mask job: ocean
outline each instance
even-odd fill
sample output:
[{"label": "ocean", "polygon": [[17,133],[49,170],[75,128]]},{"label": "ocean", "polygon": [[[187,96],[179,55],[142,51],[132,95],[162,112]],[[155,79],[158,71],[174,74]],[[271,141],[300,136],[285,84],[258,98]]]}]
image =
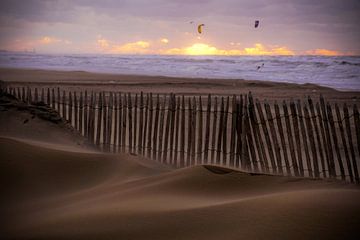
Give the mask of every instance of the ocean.
[{"label": "ocean", "polygon": [[214,79],[217,78],[260,80],[304,84],[307,83],[312,83],[341,90],[347,90],[360,91],[360,57],[356,56],[338,56],[334,57],[322,56],[174,56],[152,55],[116,55],[94,54],[70,54],[66,55],[56,54],[18,53],[7,52],[0,52],[0,67],[25,68],[46,69],[51,70],[82,71],[106,73],[129,74],[161,76],[184,77],[196,78],[195,77]]}]

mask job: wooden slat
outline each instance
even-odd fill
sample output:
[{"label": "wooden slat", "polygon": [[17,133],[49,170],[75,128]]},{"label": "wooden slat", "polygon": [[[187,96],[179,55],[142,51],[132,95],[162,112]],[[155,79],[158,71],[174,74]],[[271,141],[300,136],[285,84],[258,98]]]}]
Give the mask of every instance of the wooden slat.
[{"label": "wooden slat", "polygon": [[160,101],[159,94],[157,96],[155,112],[154,126],[153,143],[152,151],[153,153],[153,159],[156,159],[157,155],[157,149],[158,151],[157,144],[158,137],[159,121],[160,105]]},{"label": "wooden slat", "polygon": [[269,124],[270,134],[271,132],[271,138],[274,145],[274,150],[276,158],[277,170],[278,173],[282,175],[283,173],[282,164],[281,151],[280,146],[278,140],[277,132],[275,129],[274,119],[271,110],[270,105],[266,102],[265,101],[264,107],[266,112],[267,120]]},{"label": "wooden slat", "polygon": [[251,92],[250,92],[248,96],[249,105],[248,106],[248,111],[252,128],[253,132],[254,139],[256,144],[256,147],[262,172],[269,173],[269,167],[267,157],[265,151],[264,144],[262,140],[259,128],[259,124],[257,120],[257,116],[256,116],[253,98]]},{"label": "wooden slat", "polygon": [[336,172],[334,158],[332,150],[333,150],[331,143],[330,130],[328,123],[328,117],[326,111],[325,102],[323,97],[321,95],[320,97],[320,103],[322,119],[323,122],[326,139],[327,146],[328,160],[329,172],[331,177],[336,177]]},{"label": "wooden slat", "polygon": [[302,147],[301,141],[299,125],[298,119],[298,115],[296,109],[295,104],[292,99],[290,102],[290,108],[292,117],[292,121],[293,125],[295,141],[296,145],[297,159],[297,165],[299,169],[300,176],[304,176],[304,171],[302,155],[302,150],[301,145]]},{"label": "wooden slat", "polygon": [[[259,172],[258,163],[256,156],[256,152],[254,146],[255,146],[253,137],[251,131],[249,114],[247,101],[247,97],[246,94],[244,98],[243,113],[243,118],[242,122],[243,126],[243,130],[241,134],[242,149],[241,154],[241,166],[246,170],[251,170],[251,163],[253,167],[251,171],[258,172]],[[250,159],[248,155],[248,149],[249,149],[251,160]]]},{"label": "wooden slat", "polygon": [[[354,103],[353,108],[353,110],[354,122],[356,134],[357,144],[358,151],[359,153],[359,158],[360,156],[360,118],[358,109],[356,105]],[[355,166],[357,170],[357,167],[355,163],[354,166],[354,170],[355,168]]]},{"label": "wooden slat", "polygon": [[192,99],[192,116],[191,127],[192,131],[191,144],[192,144],[191,149],[191,165],[195,165],[196,163],[196,128],[197,110],[196,99],[194,96]]},{"label": "wooden slat", "polygon": [[326,176],[326,172],[328,171],[330,177],[334,177],[330,168],[331,167],[329,162],[330,160],[329,154],[327,141],[325,131],[324,125],[324,121],[322,117],[319,103],[316,103],[316,112],[318,117],[318,121],[323,142],[325,155],[326,157],[326,165],[328,166],[327,170],[326,167],[323,169],[324,177]]},{"label": "wooden slat", "polygon": [[55,108],[55,90],[56,89],[52,88],[51,93],[51,103],[52,101],[51,106],[54,110]]},{"label": "wooden slat", "polygon": [[69,98],[68,113],[69,121],[70,125],[73,125],[72,120],[73,107],[72,98],[72,92],[69,92]]},{"label": "wooden slat", "polygon": [[160,120],[159,133],[158,154],[158,160],[161,161],[162,161],[163,149],[163,145],[164,127],[164,123],[166,107],[166,101],[167,97],[168,96],[164,95],[160,111]]},{"label": "wooden slat", "polygon": [[320,177],[319,170],[319,165],[317,156],[316,147],[313,129],[312,123],[311,121],[309,112],[307,107],[305,103],[304,108],[304,115],[306,124],[307,134],[309,138],[311,151],[312,153],[312,163],[314,167],[314,174],[316,178],[318,178]]},{"label": "wooden slat", "polygon": [[212,130],[211,147],[211,163],[214,164],[215,162],[215,158],[214,160],[215,155],[215,151],[216,137],[217,122],[218,114],[218,109],[217,98],[215,95],[215,99],[213,113],[213,121]]},{"label": "wooden slat", "polygon": [[146,152],[147,133],[148,133],[149,109],[150,96],[149,93],[146,96],[146,101],[144,109],[145,109],[144,116],[143,115],[144,120],[143,133],[142,139],[143,137],[142,148],[142,155],[145,156]]},{"label": "wooden slat", "polygon": [[171,92],[168,101],[166,117],[165,127],[164,144],[162,159],[162,162],[167,163],[169,163],[168,152],[169,138],[171,119],[172,114],[171,112],[172,98],[172,94]]},{"label": "wooden slat", "polygon": [[355,155],[355,150],[352,136],[350,120],[349,111],[347,106],[346,103],[344,103],[343,108],[345,124],[346,132],[347,134],[350,151],[354,173],[356,183],[359,184],[360,182],[359,175],[356,158]]},{"label": "wooden slat", "polygon": [[150,92],[149,101],[149,117],[148,115],[149,120],[148,127],[148,134],[147,149],[147,155],[150,159],[151,157],[152,141],[152,130],[154,129],[153,122],[153,110],[154,112],[153,105],[153,98],[151,93]]},{"label": "wooden slat", "polygon": [[143,143],[143,133],[144,125],[143,127],[144,121],[144,101],[143,92],[141,92],[140,95],[139,112],[139,121],[138,144],[138,154],[142,154],[143,147],[142,143]]},{"label": "wooden slat", "polygon": [[74,92],[74,116],[75,128],[78,132],[79,131],[78,120],[78,105],[77,94],[78,93]]},{"label": "wooden slat", "polygon": [[[106,94],[107,93],[103,92],[102,96],[103,98],[103,102],[102,100],[103,106],[103,116],[102,127],[103,125],[102,131],[103,129],[102,134],[103,138],[102,139],[102,146],[103,150],[106,150],[107,146],[107,139],[108,117],[108,103],[107,99]],[[84,128],[85,130],[87,126],[87,121],[86,116],[87,116],[86,112],[87,108],[85,106],[84,112],[84,121],[85,125]],[[85,134],[87,134],[86,131]],[[84,105],[86,106],[87,104]]]},{"label": "wooden slat", "polygon": [[60,88],[57,88],[57,110],[60,115],[60,107],[61,103],[60,98],[61,100],[60,93]]},{"label": "wooden slat", "polygon": [[137,150],[137,139],[138,123],[138,94],[135,94],[134,107],[134,112],[133,117],[134,115],[133,124],[133,152],[135,153]]},{"label": "wooden slat", "polygon": [[176,102],[176,98],[174,94],[172,94],[171,104],[171,108],[170,129],[170,151],[169,162],[170,164],[174,164],[174,158],[173,160],[174,154],[174,140],[175,124],[175,120]]},{"label": "wooden slat", "polygon": [[92,92],[91,95],[90,106],[91,116],[90,120],[91,118],[89,129],[89,136],[91,140],[91,142],[95,144],[95,109],[96,95],[95,97],[94,92]]},{"label": "wooden slat", "polygon": [[186,120],[185,113],[186,115],[185,108],[185,100],[184,96],[182,96],[181,103],[181,121],[180,119],[181,124],[180,129],[180,158],[179,167],[184,167],[185,165],[185,130],[186,132],[185,125],[185,118]]},{"label": "wooden slat", "polygon": [[124,136],[126,132],[127,131],[123,132],[123,97],[122,93],[119,93],[119,106],[118,104],[119,111],[118,126],[119,124],[118,131],[118,152],[122,151],[123,147],[122,147],[124,143],[123,143],[122,139],[126,137]]},{"label": "wooden slat", "polygon": [[[46,103],[49,107],[51,103],[50,89],[48,88],[47,88],[47,96]],[[30,101],[32,100],[30,99],[29,99]]]},{"label": "wooden slat", "polygon": [[210,94],[208,95],[207,108],[206,120],[205,131],[205,135],[204,152],[204,161],[203,159],[204,164],[208,164],[208,154],[209,150],[210,134],[210,127],[211,109],[211,96]]},{"label": "wooden slat", "polygon": [[345,133],[341,116],[340,110],[337,104],[335,104],[335,108],[336,112],[337,120],[340,131],[341,138],[346,160],[348,170],[348,174],[351,182],[354,182],[354,179],[353,172],[350,160],[350,157],[346,141],[345,134]]},{"label": "wooden slat", "polygon": [[131,95],[132,94],[128,93],[128,99],[127,103],[128,113],[128,123],[129,127],[128,130],[129,152],[132,153],[133,153],[133,115],[132,115],[133,113],[132,108],[133,110]]},{"label": "wooden slat", "polygon": [[180,166],[179,163],[178,159],[179,143],[179,136],[180,122],[179,124],[180,119],[180,115],[181,109],[180,111],[181,104],[181,100],[179,96],[176,101],[176,108],[175,125],[175,138],[174,155],[174,159],[173,164],[178,167]]},{"label": "wooden slat", "polygon": [[230,148],[229,165],[232,167],[236,166],[235,165],[235,150],[237,127],[237,102],[236,95],[233,95],[232,100],[232,112],[231,116],[232,120],[231,123],[230,142]]},{"label": "wooden slat", "polygon": [[288,140],[290,152],[291,160],[292,160],[292,164],[295,176],[300,176],[298,167],[297,162],[294,145],[292,133],[290,121],[288,110],[285,100],[283,103],[284,118],[285,116],[286,129]]},{"label": "wooden slat", "polygon": [[338,162],[340,170],[342,180],[345,180],[345,173],[343,165],[340,151],[335,126],[333,118],[332,111],[331,107],[329,103],[327,103],[327,112],[330,128],[332,137],[333,137],[334,146],[337,157]]},{"label": "wooden slat", "polygon": [[[103,106],[102,108],[103,102],[102,104],[103,99],[101,91],[99,94],[98,103],[97,120],[97,128],[96,141],[96,145],[99,146],[100,146],[101,142],[101,134],[102,118],[102,114]],[[79,109],[82,109],[82,92],[80,96],[80,100],[81,108]],[[83,115],[80,115],[80,119],[82,116]],[[82,122],[81,120],[80,122]]]},{"label": "wooden slat", "polygon": [[325,158],[323,151],[323,144],[321,140],[320,129],[320,127],[316,120],[317,118],[317,117],[315,113],[313,102],[311,98],[309,97],[308,96],[309,111],[310,109],[311,118],[313,126],[315,131],[317,143],[317,147],[320,158],[321,170],[321,172],[319,167],[320,174],[322,172],[324,177],[328,176],[327,175],[326,171]]},{"label": "wooden slat", "polygon": [[66,113],[66,95],[65,91],[63,91],[62,104],[62,115],[63,119],[67,120]]},{"label": "wooden slat", "polygon": [[118,119],[119,111],[118,94],[116,93],[114,93],[114,125],[113,148],[113,152],[117,152],[118,142],[118,133],[119,121]]},{"label": "wooden slat", "polygon": [[121,138],[122,146],[122,152],[125,152],[126,148],[127,130],[126,125],[127,127],[127,113],[128,108],[127,97],[126,93],[123,94],[122,108],[123,112],[122,117],[122,131]]},{"label": "wooden slat", "polygon": [[111,141],[113,133],[112,129],[113,125],[113,94],[111,91],[109,97],[108,113],[107,136],[107,150],[110,151],[111,151]]},{"label": "wooden slat", "polygon": [[198,118],[198,125],[197,130],[198,134],[197,141],[197,153],[196,160],[198,164],[203,164],[202,154],[203,148],[202,146],[203,142],[203,115],[202,110],[203,112],[202,104],[202,100],[200,95],[199,97],[199,101]]},{"label": "wooden slat", "polygon": [[221,164],[221,153],[222,147],[223,133],[223,129],[224,123],[223,125],[224,119],[224,107],[225,109],[224,102],[224,97],[221,98],[220,116],[218,132],[217,143],[216,156],[215,163],[219,165]]},{"label": "wooden slat", "polygon": [[265,136],[265,140],[267,147],[268,153],[270,160],[271,165],[273,173],[277,173],[277,167],[275,161],[274,152],[271,140],[270,141],[270,136],[269,131],[267,127],[262,107],[258,99],[256,99],[256,106],[259,118],[263,132],[264,138]]},{"label": "wooden slat", "polygon": [[[251,166],[249,152],[248,153],[249,148],[247,143],[246,140],[246,136],[247,132],[245,132],[245,124],[243,114],[244,116],[244,99],[242,95],[240,95],[239,100],[240,101],[236,101],[236,126],[235,124],[236,130],[236,139],[235,143],[236,147],[235,153],[236,151],[235,158],[235,167],[239,168],[240,166],[240,162],[242,159],[245,163],[249,171],[251,170]],[[246,131],[250,131],[250,129],[246,129]],[[245,152],[243,154],[243,151],[247,151]],[[246,158],[248,159],[243,159]]]},{"label": "wooden slat", "polygon": [[[88,99],[88,95],[87,90],[85,90],[84,97],[84,105],[83,109],[84,119],[84,136],[87,137],[88,137],[88,104],[89,106]],[[103,102],[104,103],[105,103],[104,99]],[[105,108],[103,111],[105,112]],[[105,123],[105,120],[104,121]]]},{"label": "wooden slat", "polygon": [[187,160],[185,164],[185,166],[190,166],[191,164],[191,156],[192,138],[192,116],[193,118],[192,107],[191,99],[189,96],[188,101],[188,123],[187,128],[188,126],[187,144]]},{"label": "wooden slat", "polygon": [[79,130],[80,134],[84,135],[83,134],[83,92],[80,92],[79,107]]},{"label": "wooden slat", "polygon": [[307,165],[308,172],[310,177],[313,177],[313,171],[311,163],[311,161],[309,153],[310,152],[308,146],[306,130],[305,128],[301,104],[299,99],[297,102],[297,107],[299,120],[303,144],[305,153],[305,157]]},{"label": "wooden slat", "polygon": [[227,156],[228,152],[227,147],[227,139],[228,139],[227,135],[228,131],[227,130],[228,116],[230,101],[229,97],[227,97],[226,105],[224,110],[223,123],[223,149],[222,147],[223,155],[222,153],[223,157],[222,162],[223,166],[227,166],[228,165],[227,160]]},{"label": "wooden slat", "polygon": [[[34,100],[35,102],[39,102],[38,90],[39,89],[35,88],[34,93]],[[19,93],[18,96],[19,100],[20,98],[19,97]],[[19,91],[19,88],[18,89]]]}]

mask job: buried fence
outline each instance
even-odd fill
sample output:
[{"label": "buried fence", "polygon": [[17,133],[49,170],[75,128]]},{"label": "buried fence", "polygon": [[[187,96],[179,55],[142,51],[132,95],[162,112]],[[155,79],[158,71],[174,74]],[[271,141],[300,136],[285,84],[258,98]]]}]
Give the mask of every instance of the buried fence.
[{"label": "buried fence", "polygon": [[270,104],[266,102],[261,104],[252,94],[228,97],[220,96],[177,96],[173,94],[163,95],[104,92],[68,92],[55,88],[38,89],[8,87],[5,91],[28,103],[41,101],[53,108],[77,130],[91,142],[103,150],[113,152],[128,152],[141,155],[164,163],[182,167],[200,164],[211,164],[256,172],[293,176],[300,176],[320,178],[336,178],[360,184],[358,167],[360,156],[360,116],[356,105],[349,107],[345,104],[341,106],[331,105],[320,96],[320,101],[315,103],[310,97],[303,101],[294,101]]}]

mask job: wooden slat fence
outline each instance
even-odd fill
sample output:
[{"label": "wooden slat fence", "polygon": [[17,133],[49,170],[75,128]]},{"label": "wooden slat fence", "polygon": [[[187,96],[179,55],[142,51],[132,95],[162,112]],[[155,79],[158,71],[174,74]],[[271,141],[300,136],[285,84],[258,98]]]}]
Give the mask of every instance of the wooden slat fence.
[{"label": "wooden slat fence", "polygon": [[262,103],[250,94],[237,96],[177,96],[173,94],[164,95],[103,92],[67,92],[57,88],[35,89],[6,87],[6,91],[26,103],[41,102],[54,109],[80,133],[101,149],[108,152],[128,152],[139,155],[178,167],[184,167],[199,164],[210,164],[256,172],[293,176],[299,176],[321,178],[336,178],[359,184],[360,134],[360,118],[357,106],[340,105],[332,105],[321,96],[318,102],[314,102],[310,97],[302,101],[301,100],[270,104],[266,101]]}]

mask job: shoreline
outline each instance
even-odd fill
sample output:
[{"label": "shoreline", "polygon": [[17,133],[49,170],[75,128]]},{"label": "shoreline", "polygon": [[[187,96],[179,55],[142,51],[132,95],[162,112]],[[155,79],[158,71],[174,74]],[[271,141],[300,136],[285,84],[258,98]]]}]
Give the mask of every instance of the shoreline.
[{"label": "shoreline", "polygon": [[17,68],[0,68],[0,79],[13,86],[52,87],[56,86],[71,91],[87,90],[92,91],[113,91],[139,93],[141,92],[151,92],[155,94],[166,94],[171,92],[176,94],[193,95],[233,95],[246,94],[251,91],[258,99],[273,101],[278,100],[303,99],[308,96],[318,98],[320,94],[329,100],[338,102],[355,103],[360,103],[360,92],[356,91],[342,91],[309,83],[305,84],[286,83],[257,80],[231,79],[220,79],[171,77],[161,76],[132,75],[122,74],[96,73],[81,71],[70,71],[48,70]]}]

